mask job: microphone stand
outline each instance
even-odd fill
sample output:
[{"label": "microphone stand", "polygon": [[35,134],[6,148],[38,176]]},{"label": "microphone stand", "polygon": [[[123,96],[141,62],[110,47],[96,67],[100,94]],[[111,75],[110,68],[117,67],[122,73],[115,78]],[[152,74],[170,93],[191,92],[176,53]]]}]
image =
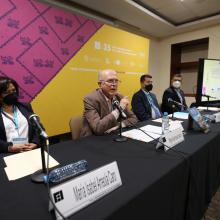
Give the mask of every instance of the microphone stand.
[{"label": "microphone stand", "polygon": [[39,170],[35,172],[31,175],[31,180],[36,183],[44,183],[44,177],[47,173],[45,160],[45,156],[44,151],[45,153],[45,145],[48,146],[49,146],[49,140],[47,134],[45,132],[41,132],[39,135],[40,143],[41,155],[42,165],[42,169]]},{"label": "microphone stand", "polygon": [[115,138],[114,141],[119,142],[123,142],[127,141],[127,137],[122,136],[122,120],[123,118],[121,113],[120,112],[119,119],[119,137]]},{"label": "microphone stand", "polygon": [[211,98],[217,99],[218,98],[208,95],[202,94],[202,96],[207,98],[207,112],[208,110],[209,105],[208,107],[210,99]]},{"label": "microphone stand", "polygon": [[208,111],[209,99],[211,97],[207,96],[207,111]]},{"label": "microphone stand", "polygon": [[176,105],[172,105],[172,121],[174,118],[175,106]]}]

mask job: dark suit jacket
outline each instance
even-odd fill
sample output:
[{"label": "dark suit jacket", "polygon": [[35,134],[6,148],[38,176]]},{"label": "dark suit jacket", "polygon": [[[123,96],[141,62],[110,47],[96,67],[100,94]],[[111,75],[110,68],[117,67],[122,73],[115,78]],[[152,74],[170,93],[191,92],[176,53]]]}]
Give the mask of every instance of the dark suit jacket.
[{"label": "dark suit jacket", "polygon": [[[132,105],[132,109],[135,114],[140,121],[142,121],[146,120],[151,119],[151,107],[149,102],[144,92],[143,92],[141,88],[140,90],[133,95],[131,105]],[[157,99],[155,95],[156,94],[154,94],[150,92],[150,94],[155,105],[158,109],[160,109],[158,103]]]},{"label": "dark suit jacket", "polygon": [[[118,121],[116,120],[114,116],[111,112],[108,106],[108,104],[104,95],[101,91],[101,89],[97,89],[88,95],[84,98],[84,110],[83,121],[83,125],[80,136],[82,137],[91,135],[93,134],[98,135],[102,135],[106,131],[109,129],[118,125]],[[127,109],[126,108],[125,112],[127,116],[127,119],[123,120],[123,123],[127,126],[132,126],[132,124],[134,124],[138,121],[136,117],[133,112]],[[117,95],[121,98],[123,96],[119,95]]]},{"label": "dark suit jacket", "polygon": [[[162,112],[168,112],[170,114],[174,112],[181,111],[181,107],[180,105],[169,102],[168,101],[169,97],[170,98],[175,101],[181,103],[181,101],[177,93],[173,87],[169,87],[169,88],[165,90],[163,95],[162,102],[162,108],[161,106]],[[187,107],[185,100],[185,96],[183,91],[181,90],[180,89],[180,93],[183,100],[183,105]]]},{"label": "dark suit jacket", "polygon": [[[38,135],[35,129],[29,122],[28,119],[31,114],[33,114],[33,111],[31,105],[27,103],[17,103],[16,105],[20,111],[24,116],[27,119],[29,127],[29,131],[28,135],[29,143],[34,143],[39,144],[39,140]],[[0,153],[7,152],[8,152],[9,141],[8,143],[7,140],[5,128],[3,121],[2,114],[0,114]]]}]

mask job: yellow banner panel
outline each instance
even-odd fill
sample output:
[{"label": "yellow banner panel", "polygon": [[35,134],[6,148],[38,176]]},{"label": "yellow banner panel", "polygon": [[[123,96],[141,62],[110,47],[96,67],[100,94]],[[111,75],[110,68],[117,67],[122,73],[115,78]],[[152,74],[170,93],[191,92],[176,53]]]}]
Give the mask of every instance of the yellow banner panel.
[{"label": "yellow banner panel", "polygon": [[42,123],[44,124],[47,132],[51,136],[69,132],[69,121],[71,117],[81,115],[83,111],[83,97],[92,91],[97,88],[98,71],[102,69],[114,69],[119,73],[119,77],[122,82],[119,88],[119,92],[125,95],[128,95],[131,101],[132,95],[140,88],[139,79],[142,73],[148,73],[149,40],[140,36],[105,25],[104,25],[86,42],[77,54],[70,60],[44,89],[38,95],[32,102],[33,107],[36,113],[40,115]]}]

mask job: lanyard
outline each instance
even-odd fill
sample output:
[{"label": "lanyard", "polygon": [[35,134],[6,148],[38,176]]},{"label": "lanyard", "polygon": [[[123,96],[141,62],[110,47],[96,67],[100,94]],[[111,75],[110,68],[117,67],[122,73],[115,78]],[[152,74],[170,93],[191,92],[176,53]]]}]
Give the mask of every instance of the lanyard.
[{"label": "lanyard", "polygon": [[15,124],[15,128],[18,130],[19,129],[18,118],[17,110],[15,106],[13,106],[13,120]]},{"label": "lanyard", "polygon": [[17,110],[15,106],[13,106],[13,117],[12,119],[9,115],[8,117],[8,113],[7,115],[3,110],[2,108],[1,111],[3,115],[4,113],[4,116],[11,120],[15,126],[15,128],[18,132],[19,126],[18,121],[18,117]]}]

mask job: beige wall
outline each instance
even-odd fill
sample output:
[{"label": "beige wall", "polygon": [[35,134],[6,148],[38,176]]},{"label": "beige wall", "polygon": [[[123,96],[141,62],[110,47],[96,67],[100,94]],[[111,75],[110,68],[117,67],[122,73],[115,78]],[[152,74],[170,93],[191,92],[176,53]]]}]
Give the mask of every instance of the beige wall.
[{"label": "beige wall", "polygon": [[[213,58],[220,59],[220,25],[217,26],[204,29],[177,35],[159,41],[152,39],[150,43],[149,71],[153,76],[154,84],[154,88],[153,90],[157,96],[159,102],[161,102],[163,91],[169,86],[170,76],[170,64],[171,48],[171,44],[194,40],[209,37],[209,41],[208,58]],[[194,102],[194,98],[187,97],[186,100],[188,105]]]}]

